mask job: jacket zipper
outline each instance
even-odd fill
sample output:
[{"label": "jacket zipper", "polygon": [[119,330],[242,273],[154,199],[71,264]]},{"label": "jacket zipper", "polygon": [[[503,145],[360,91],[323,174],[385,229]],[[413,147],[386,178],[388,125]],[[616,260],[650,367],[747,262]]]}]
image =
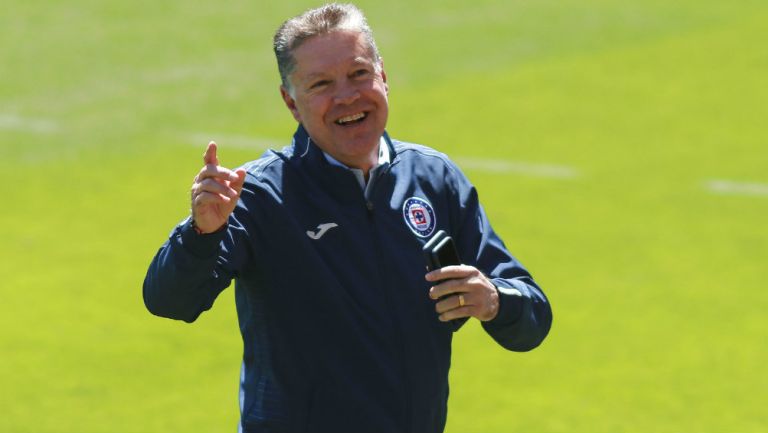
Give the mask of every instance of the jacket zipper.
[{"label": "jacket zipper", "polygon": [[[410,372],[405,362],[406,358],[404,338],[405,338],[405,333],[401,326],[401,321],[397,320],[395,313],[395,304],[392,298],[392,288],[387,286],[385,281],[384,293],[386,294],[387,310],[391,312],[390,317],[394,328],[398,334],[398,351],[400,367],[403,372],[403,382],[404,396],[403,400],[405,409],[405,423],[406,432],[412,431],[412,398],[410,386]],[[378,175],[376,179],[372,179],[374,183],[371,188],[369,197],[363,196],[370,226],[370,233],[374,243],[374,249],[377,261],[380,262],[381,252],[381,247],[377,232],[374,212],[376,208],[373,199],[379,180],[389,172],[391,165],[386,168],[384,172]],[[378,273],[379,281],[384,281],[381,271]]]}]

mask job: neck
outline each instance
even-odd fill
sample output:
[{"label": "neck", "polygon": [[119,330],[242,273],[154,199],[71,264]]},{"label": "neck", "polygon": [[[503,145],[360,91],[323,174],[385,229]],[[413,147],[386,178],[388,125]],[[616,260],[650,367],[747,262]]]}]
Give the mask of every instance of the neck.
[{"label": "neck", "polygon": [[364,158],[355,158],[355,159],[340,157],[329,152],[323,151],[329,162],[344,166],[351,169],[358,169],[362,171],[367,181],[371,169],[379,164],[379,146],[377,146],[371,154]]}]

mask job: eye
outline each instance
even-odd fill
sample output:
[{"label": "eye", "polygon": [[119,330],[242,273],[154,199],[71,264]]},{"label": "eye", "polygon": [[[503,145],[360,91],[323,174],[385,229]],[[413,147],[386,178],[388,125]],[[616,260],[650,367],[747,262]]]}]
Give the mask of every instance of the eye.
[{"label": "eye", "polygon": [[354,71],[353,70],[352,77],[358,78],[356,77],[364,77],[368,75],[369,74],[369,70],[365,69],[358,69]]},{"label": "eye", "polygon": [[309,87],[309,89],[319,89],[323,87],[328,85],[331,82],[328,80],[319,80],[317,81],[312,83]]}]

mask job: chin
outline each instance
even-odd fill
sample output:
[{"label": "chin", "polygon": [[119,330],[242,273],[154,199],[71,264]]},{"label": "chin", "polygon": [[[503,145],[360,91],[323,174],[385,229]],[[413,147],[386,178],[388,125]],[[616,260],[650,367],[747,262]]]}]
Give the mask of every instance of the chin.
[{"label": "chin", "polygon": [[348,152],[353,153],[359,156],[364,156],[375,152],[378,147],[380,136],[374,137],[376,138],[368,137],[361,139],[347,141],[344,145],[340,146],[348,151]]}]

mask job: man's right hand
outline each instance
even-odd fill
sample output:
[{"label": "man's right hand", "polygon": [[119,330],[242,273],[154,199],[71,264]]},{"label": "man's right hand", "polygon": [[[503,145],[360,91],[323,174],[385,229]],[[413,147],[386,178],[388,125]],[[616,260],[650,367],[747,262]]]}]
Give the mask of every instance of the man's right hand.
[{"label": "man's right hand", "polygon": [[233,211],[237,203],[244,183],[246,172],[241,168],[234,171],[220,166],[216,153],[217,149],[217,144],[211,140],[204,155],[204,166],[195,178],[191,190],[191,202],[192,218],[199,233],[210,233],[220,230],[226,223],[229,216]]}]

